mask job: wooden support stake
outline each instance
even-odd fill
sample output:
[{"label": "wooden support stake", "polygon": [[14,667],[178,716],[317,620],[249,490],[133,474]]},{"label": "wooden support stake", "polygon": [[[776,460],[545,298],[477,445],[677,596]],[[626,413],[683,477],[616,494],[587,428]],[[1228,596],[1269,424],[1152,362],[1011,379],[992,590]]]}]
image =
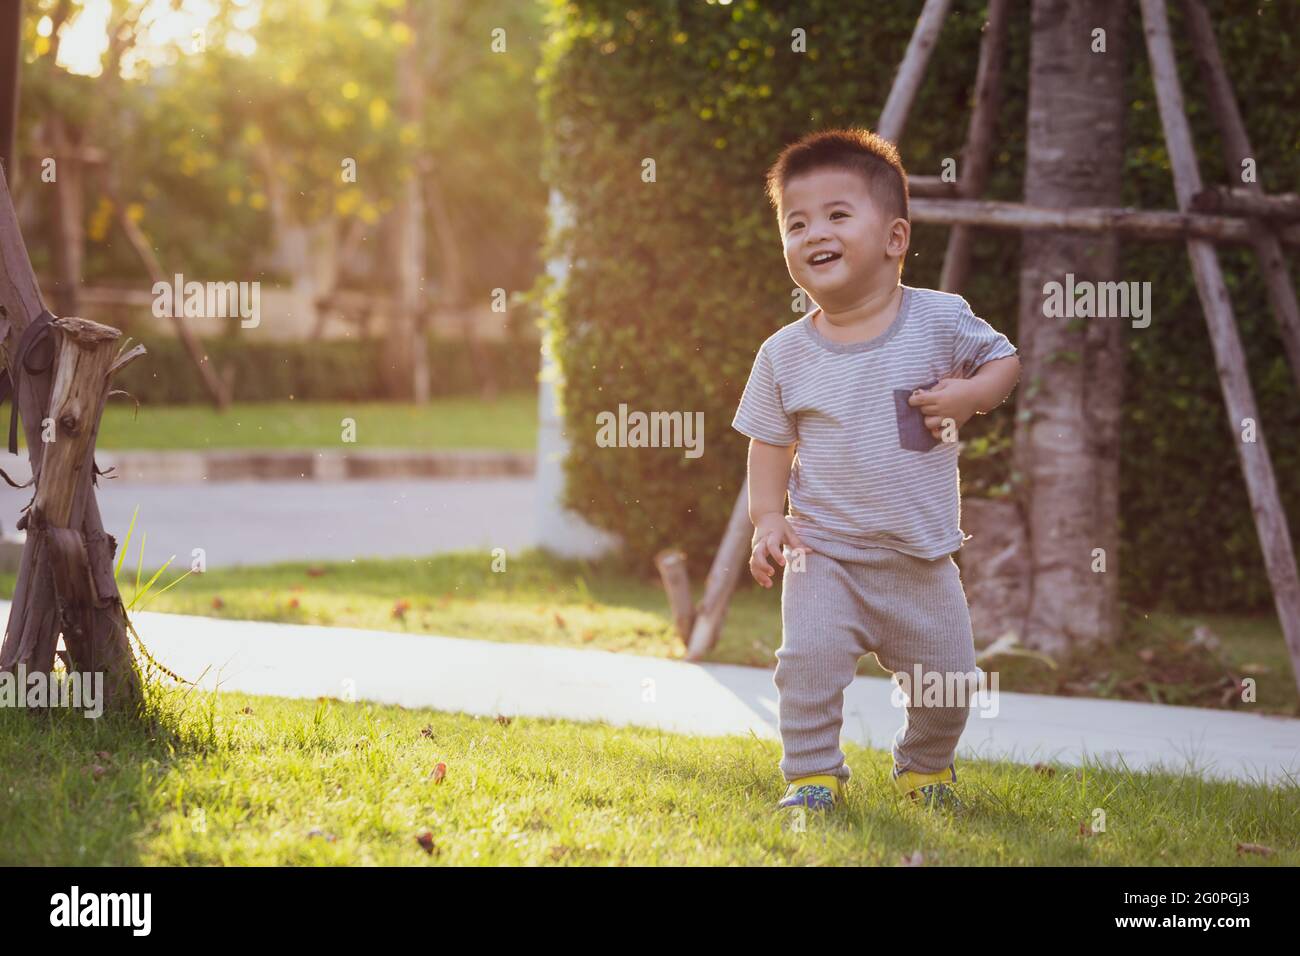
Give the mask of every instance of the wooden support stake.
[{"label": "wooden support stake", "polygon": [[676,629],[684,644],[688,646],[694,619],[694,612],[685,553],[678,549],[666,549],[656,555],[655,560],[669,603]]},{"label": "wooden support stake", "polygon": [[[1232,433],[1237,437],[1237,447],[1280,622],[1289,650],[1296,682],[1300,688],[1300,583],[1286,517],[1281,504],[1232,306],[1213,244],[1201,239],[1188,239],[1187,244],[1194,276],[1209,330]],[[1179,207],[1186,210],[1202,186],[1180,88],[1164,0],[1141,0],[1142,19],[1159,113],[1169,153]],[[1255,423],[1256,441],[1247,443],[1239,438],[1246,421]]]},{"label": "wooden support stake", "polygon": [[[958,172],[958,195],[962,198],[975,198],[983,194],[986,187],[990,168],[994,133],[1001,98],[1000,92],[1007,22],[1009,13],[1009,0],[991,0],[981,42],[974,94],[974,105]],[[940,278],[940,290],[956,293],[964,287],[969,273],[973,234],[972,227],[958,224],[950,230]]]},{"label": "wooden support stake", "polygon": [[[916,223],[965,224],[995,229],[1097,232],[1117,232],[1127,238],[1152,241],[1196,239],[1209,239],[1220,242],[1251,243],[1260,229],[1248,219],[1208,215],[1185,211],[1155,211],[1124,207],[1083,207],[1056,209],[1028,206],[1020,203],[959,199],[916,199],[911,202],[912,221]],[[1279,239],[1289,244],[1300,244],[1300,227],[1289,226],[1277,232]]]},{"label": "wooden support stake", "polygon": [[936,198],[953,199],[959,196],[957,181],[946,181],[937,176],[908,175],[908,188],[909,198]]},{"label": "wooden support stake", "polygon": [[[1229,183],[1242,182],[1242,161],[1255,158],[1217,42],[1208,14],[1200,0],[1184,0],[1185,21],[1191,36],[1193,52],[1208,92],[1210,110],[1219,129]],[[1253,230],[1256,253],[1293,375],[1300,390],[1300,308],[1286,258],[1276,235],[1263,228]],[[1263,191],[1256,181],[1230,191],[1235,196],[1242,192],[1263,198]]]},{"label": "wooden support stake", "polygon": [[1194,211],[1215,214],[1228,214],[1255,218],[1286,221],[1300,221],[1300,195],[1293,193],[1268,195],[1258,189],[1258,184],[1252,184],[1257,188],[1241,187],[1213,187],[1205,189],[1192,197],[1191,206]]},{"label": "wooden support stake", "polygon": [[696,613],[688,647],[686,659],[692,661],[702,660],[716,645],[725,619],[730,598],[741,574],[748,566],[753,527],[748,516],[748,478],[741,487],[720,546],[706,580],[704,594]]},{"label": "wooden support stake", "polygon": [[876,134],[897,145],[904,130],[912,103],[923,79],[926,68],[952,0],[926,0],[904,56],[877,124]]}]

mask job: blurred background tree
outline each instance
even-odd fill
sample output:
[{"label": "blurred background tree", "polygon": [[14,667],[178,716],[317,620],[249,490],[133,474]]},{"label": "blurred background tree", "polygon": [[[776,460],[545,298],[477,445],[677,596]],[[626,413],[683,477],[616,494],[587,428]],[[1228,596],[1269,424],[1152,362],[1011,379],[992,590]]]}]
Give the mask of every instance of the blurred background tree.
[{"label": "blurred background tree", "polygon": [[[496,288],[511,292],[529,287],[539,269],[546,194],[539,177],[541,136],[534,91],[541,12],[534,4],[493,3],[405,4],[405,0],[210,0],[205,4],[150,0],[34,0],[25,4],[18,177],[37,184],[42,160],[58,147],[99,157],[128,213],[158,253],[165,271],[183,271],[187,278],[260,281],[302,288],[312,301],[327,301],[341,287],[392,294],[401,239],[393,230],[405,185],[417,178],[424,200],[414,222],[427,237],[418,264],[421,311],[488,304]],[[139,284],[147,278],[139,257],[113,225],[118,209],[94,174],[80,177],[86,247],[80,282]],[[35,266],[58,293],[67,283],[51,193],[14,184]],[[404,117],[400,111],[397,68],[404,53],[418,71],[420,99]],[[493,29],[504,30],[505,49],[493,51]],[[411,394],[404,379],[393,394]]]}]

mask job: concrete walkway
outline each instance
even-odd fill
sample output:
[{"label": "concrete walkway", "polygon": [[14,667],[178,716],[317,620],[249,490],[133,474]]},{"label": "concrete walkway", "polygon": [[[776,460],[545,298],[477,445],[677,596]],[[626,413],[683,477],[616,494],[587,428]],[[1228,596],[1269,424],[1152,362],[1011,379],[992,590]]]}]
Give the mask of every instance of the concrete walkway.
[{"label": "concrete walkway", "polygon": [[[143,612],[132,619],[154,657],[190,680],[211,668],[200,686],[257,694],[301,698],[331,696],[490,716],[500,714],[602,721],[704,735],[751,734],[777,739],[777,700],[771,670],[723,664],[701,665],[615,653],[342,628],[251,622]],[[1300,785],[1300,720],[1239,712],[1000,692],[991,700],[976,700],[958,751],[959,757],[1078,764],[1083,757],[1135,770],[1193,771],[1209,778]],[[846,692],[844,740],[887,750],[904,714],[891,704],[893,685],[885,678],[858,677]],[[0,603],[0,613],[8,616],[8,601]]]}]

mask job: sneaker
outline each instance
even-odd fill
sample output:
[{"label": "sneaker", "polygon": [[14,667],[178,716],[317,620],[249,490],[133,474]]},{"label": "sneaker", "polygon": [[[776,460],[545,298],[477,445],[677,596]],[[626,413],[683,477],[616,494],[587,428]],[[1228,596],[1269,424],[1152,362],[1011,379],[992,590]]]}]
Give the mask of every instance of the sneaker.
[{"label": "sneaker", "polygon": [[840,779],[832,775],[815,775],[790,781],[784,796],[777,805],[777,809],[803,808],[819,811],[829,811],[837,805],[840,791]]},{"label": "sneaker", "polygon": [[893,773],[893,782],[898,793],[928,809],[945,810],[960,810],[962,805],[956,794],[955,784],[957,779],[954,765],[950,764],[948,769],[932,773],[921,773],[914,771],[905,771],[900,774],[896,767]]}]

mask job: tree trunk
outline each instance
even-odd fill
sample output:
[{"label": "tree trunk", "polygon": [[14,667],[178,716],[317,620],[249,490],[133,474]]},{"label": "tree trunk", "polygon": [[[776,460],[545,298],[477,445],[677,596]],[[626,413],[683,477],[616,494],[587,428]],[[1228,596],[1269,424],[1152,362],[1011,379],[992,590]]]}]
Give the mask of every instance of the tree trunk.
[{"label": "tree trunk", "polygon": [[498,389],[490,357],[479,341],[474,323],[475,311],[467,301],[464,265],[445,198],[435,170],[424,178],[425,196],[438,248],[441,285],[439,298],[441,306],[459,314],[462,329],[482,399],[494,402]]},{"label": "tree trunk", "polygon": [[[94,508],[93,473],[94,445],[109,389],[111,372],[145,351],[139,345],[117,361],[119,330],[74,317],[54,320],[60,335],[49,409],[55,439],[47,447],[28,524],[28,540],[24,548],[44,551],[53,578],[57,615],[69,659],[69,671],[103,673],[105,704],[123,712],[140,703],[142,691],[127,633],[128,621],[111,571],[115,542],[101,531],[90,535],[82,528],[89,510]],[[26,670],[47,669],[51,662],[26,660]]]},{"label": "tree trunk", "polygon": [[81,315],[80,292],[83,275],[83,208],[82,171],[80,159],[75,157],[80,144],[74,139],[70,126],[63,117],[56,114],[48,117],[46,141],[52,146],[55,163],[55,179],[51,195],[53,228],[50,243],[55,274],[52,295],[55,312],[61,315]]},{"label": "tree trunk", "polygon": [[[1119,553],[1118,460],[1122,386],[1122,320],[1115,318],[1072,320],[1044,317],[1044,285],[1073,273],[1077,282],[1118,280],[1118,236],[1039,232],[1023,237],[1018,342],[1023,365],[1015,439],[1016,494],[1025,518],[1030,557],[1031,595],[1022,641],[1054,655],[1081,646],[1112,642],[1119,635],[1118,592]],[[1025,203],[1034,207],[1119,206],[1121,194],[1126,4],[1118,0],[1034,0],[1032,8]],[[1105,52],[1092,52],[1097,27],[1105,31]]]},{"label": "tree trunk", "polygon": [[[426,335],[423,328],[425,293],[424,284],[425,236],[419,153],[411,149],[401,173],[405,178],[393,221],[398,282],[396,314],[387,341],[387,363],[395,381],[410,389],[406,396],[420,405],[428,402],[431,388]],[[423,105],[423,79],[419,58],[422,47],[418,20],[412,0],[407,0],[401,17],[412,32],[412,38],[399,53],[397,67],[399,110],[403,122],[419,127]]]}]

